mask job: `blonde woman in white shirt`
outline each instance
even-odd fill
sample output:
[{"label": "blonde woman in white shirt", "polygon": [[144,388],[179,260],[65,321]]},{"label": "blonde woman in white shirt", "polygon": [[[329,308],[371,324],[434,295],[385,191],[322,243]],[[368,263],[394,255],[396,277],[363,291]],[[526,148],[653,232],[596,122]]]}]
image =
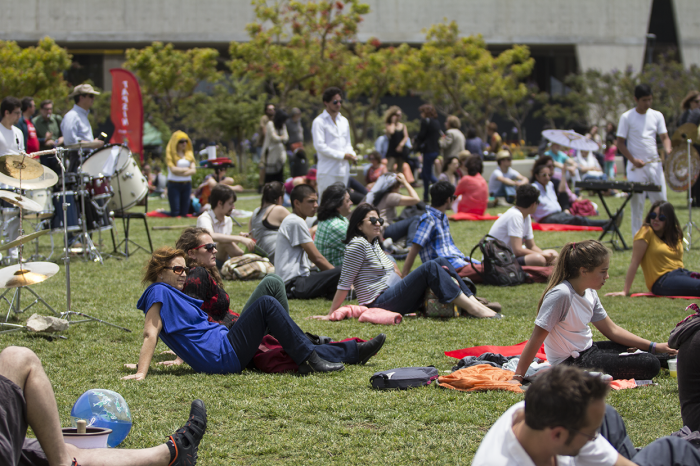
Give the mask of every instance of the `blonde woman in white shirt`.
[{"label": "blonde woman in white shirt", "polygon": [[175,131],[172,136],[166,148],[166,163],[168,168],[167,187],[167,191],[170,208],[170,215],[174,217],[180,216],[185,218],[189,212],[190,198],[192,187],[192,177],[196,172],[195,162],[191,140],[184,131]]}]

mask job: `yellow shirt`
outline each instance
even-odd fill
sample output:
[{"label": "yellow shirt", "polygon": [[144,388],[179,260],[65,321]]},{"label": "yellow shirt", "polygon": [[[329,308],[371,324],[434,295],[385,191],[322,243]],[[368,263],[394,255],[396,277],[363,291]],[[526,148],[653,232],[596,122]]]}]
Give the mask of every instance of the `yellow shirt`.
[{"label": "yellow shirt", "polygon": [[653,284],[663,275],[676,269],[683,268],[683,253],[682,242],[680,241],[675,249],[671,248],[656,235],[650,226],[643,226],[634,237],[634,241],[641,240],[645,241],[648,245],[647,249],[642,259],[641,264],[647,288],[651,291]]}]

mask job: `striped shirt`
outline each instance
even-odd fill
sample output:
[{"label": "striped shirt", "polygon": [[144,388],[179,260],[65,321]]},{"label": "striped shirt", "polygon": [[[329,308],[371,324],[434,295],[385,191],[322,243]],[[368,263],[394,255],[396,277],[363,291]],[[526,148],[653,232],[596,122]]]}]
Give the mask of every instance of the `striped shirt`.
[{"label": "striped shirt", "polygon": [[319,222],[314,240],[315,245],[321,254],[335,267],[342,267],[344,258],[345,245],[342,241],[346,238],[349,221],[345,217],[337,216],[330,219]]},{"label": "striped shirt", "polygon": [[370,304],[376,300],[379,295],[387,289],[390,278],[395,274],[393,262],[387,257],[377,242],[370,244],[366,238],[358,236],[350,241],[346,248],[342,270],[337,289],[349,291],[353,285],[360,305]]}]

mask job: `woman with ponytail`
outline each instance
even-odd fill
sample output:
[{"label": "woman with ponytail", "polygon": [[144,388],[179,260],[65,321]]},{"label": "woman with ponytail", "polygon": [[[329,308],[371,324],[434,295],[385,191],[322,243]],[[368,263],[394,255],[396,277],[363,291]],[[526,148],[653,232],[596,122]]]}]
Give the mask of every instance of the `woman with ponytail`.
[{"label": "woman with ponytail", "polygon": [[[564,364],[602,371],[617,379],[650,379],[657,375],[660,369],[660,362],[656,354],[677,354],[667,343],[654,343],[637,336],[615,324],[610,318],[602,306],[597,293],[608,279],[609,251],[597,240],[587,240],[582,242],[566,244],[561,251],[548,285],[538,304],[538,313],[532,335],[524,349],[513,379],[522,382],[530,364],[543,342],[548,361],[553,365]],[[593,324],[609,341],[593,342],[589,323]],[[631,348],[636,348],[649,352],[621,358],[620,353],[626,352]]]},{"label": "woman with ponytail", "polygon": [[264,185],[262,191],[262,197],[261,206],[255,209],[249,223],[249,232],[252,238],[255,239],[257,246],[267,253],[271,263],[274,263],[274,257],[278,230],[283,219],[291,213],[283,206],[284,186],[281,182],[274,181]]}]

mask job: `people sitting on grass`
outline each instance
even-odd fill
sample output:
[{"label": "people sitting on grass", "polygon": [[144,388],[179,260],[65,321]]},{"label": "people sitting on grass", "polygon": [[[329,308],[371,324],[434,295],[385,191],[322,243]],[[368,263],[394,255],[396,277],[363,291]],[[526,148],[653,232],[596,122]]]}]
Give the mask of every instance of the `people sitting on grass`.
[{"label": "people sitting on grass", "polygon": [[365,176],[365,181],[366,189],[371,190],[375,183],[379,177],[388,172],[386,163],[382,163],[382,157],[380,153],[376,150],[368,154],[367,158],[371,165],[367,169]]},{"label": "people sitting on grass", "polygon": [[700,463],[700,455],[690,442],[677,437],[662,437],[638,451],[627,434],[623,419],[615,409],[604,402],[611,386],[598,375],[590,374],[573,367],[558,366],[539,375],[525,393],[524,399],[509,408],[494,424],[483,439],[473,459],[472,466],[541,465],[571,466],[584,464],[614,466],[688,465]]},{"label": "people sitting on grass", "polygon": [[197,227],[204,228],[209,232],[217,246],[217,267],[221,268],[226,260],[232,257],[241,256],[245,252],[235,243],[241,243],[247,248],[248,252],[254,251],[255,243],[251,238],[237,235],[232,235],[233,221],[230,216],[237,198],[236,193],[228,187],[222,185],[218,185],[213,188],[209,199],[212,209],[201,214],[197,219]]},{"label": "people sitting on grass", "polygon": [[700,392],[697,387],[700,382],[700,362],[697,356],[700,350],[700,324],[698,309],[697,305],[692,305],[687,308],[694,313],[678,323],[672,331],[668,341],[670,347],[678,350],[676,371],[678,386],[678,394],[683,425],[694,431],[700,430]]},{"label": "people sitting on grass", "polygon": [[446,214],[455,198],[454,193],[454,188],[448,181],[439,181],[430,187],[431,206],[427,206],[427,212],[420,216],[416,232],[412,240],[411,247],[404,264],[402,272],[403,276],[407,276],[412,268],[416,256],[420,254],[421,261],[424,263],[441,257],[447,259],[459,275],[462,268],[468,265],[467,258],[456,246],[451,235],[449,221]]},{"label": "people sitting on grass", "polygon": [[343,268],[329,314],[340,307],[353,287],[360,305],[370,307],[376,307],[405,315],[416,311],[422,303],[428,289],[433,291],[441,303],[453,303],[473,316],[483,318],[500,318],[500,314],[497,314],[478,302],[464,282],[458,275],[448,260],[443,258],[427,261],[403,278],[397,265],[388,258],[380,246],[379,241],[383,221],[375,207],[367,203],[362,203],[352,212],[345,241],[346,248]]},{"label": "people sitting on grass", "polygon": [[318,223],[314,243],[321,254],[335,267],[342,266],[345,248],[343,241],[347,233],[348,219],[353,205],[347,188],[341,183],[333,183],[322,193],[321,202],[317,214]]},{"label": "people sitting on grass", "polygon": [[[340,267],[334,267],[318,250],[314,243],[305,219],[315,215],[318,207],[317,194],[311,186],[302,184],[295,187],[290,196],[293,212],[282,221],[278,232],[274,264],[276,272],[285,282],[288,297],[298,299],[311,299],[323,297],[331,300],[337,286],[341,271]],[[311,271],[312,262],[320,271]]]},{"label": "people sitting on grass", "polygon": [[[522,353],[519,363],[513,378],[522,381],[530,364],[543,343],[547,359],[552,365],[565,364],[584,368],[601,370],[615,379],[633,379],[650,380],[658,374],[660,369],[659,354],[677,354],[667,343],[654,343],[640,337],[616,325],[604,310],[597,293],[609,278],[608,273],[610,258],[610,251],[597,240],[587,240],[580,242],[567,243],[562,249],[547,287],[540,300],[534,330]],[[593,324],[609,341],[594,342],[589,324]],[[630,348],[636,348],[645,352],[621,358],[620,353],[627,353]]]},{"label": "people sitting on grass", "polygon": [[467,159],[465,164],[467,173],[459,181],[455,189],[455,195],[459,199],[457,212],[472,213],[478,215],[484,215],[488,206],[488,197],[489,199],[488,184],[482,175],[483,171],[483,163],[479,155],[471,155]]},{"label": "people sitting on grass", "polygon": [[230,328],[208,320],[207,314],[201,309],[202,301],[186,295],[182,291],[186,281],[188,269],[184,251],[166,246],[155,250],[149,261],[143,279],[144,283],[151,283],[139,300],[136,306],[145,313],[144,338],[136,373],[122,378],[127,379],[143,380],[147,376],[157,343],[159,338],[178,356],[197,372],[222,374],[239,373],[251,362],[264,336],[269,333],[278,340],[284,350],[299,367],[298,372],[303,375],[315,372],[331,372],[344,370],[342,362],[364,364],[375,354],[384,342],[382,338],[359,344],[342,345],[332,344],[314,345],[297,325],[278,301],[271,296],[261,296],[247,308]]},{"label": "people sitting on grass", "polygon": [[629,296],[638,267],[641,265],[647,289],[657,296],[691,296],[700,297],[700,282],[699,275],[684,268],[683,257],[683,234],[672,203],[665,201],[656,201],[652,206],[646,217],[643,225],[634,236],[632,256],[627,272],[623,291],[605,294],[608,296]]},{"label": "people sitting on grass", "polygon": [[[198,447],[207,427],[207,416],[205,407],[201,399],[192,402],[187,423],[170,436],[167,442],[156,447],[140,449],[117,449],[111,448],[83,449],[64,442],[59,413],[52,386],[39,358],[32,350],[23,347],[9,346],[0,351],[0,412],[2,416],[2,427],[0,431],[0,462],[4,465],[55,465],[88,466],[134,465],[191,466],[196,464]],[[28,426],[32,428],[35,438],[25,438]]]},{"label": "people sitting on grass", "polygon": [[[567,211],[562,210],[557,197],[554,186],[551,180],[551,173],[549,168],[545,165],[539,165],[537,170],[534,175],[536,181],[532,184],[540,191],[539,203],[533,217],[537,222],[545,224],[557,224],[606,227],[612,220],[592,219],[582,216],[576,216],[571,214]],[[620,216],[618,221],[622,221],[622,216]]]},{"label": "people sitting on grass", "polygon": [[552,183],[557,196],[558,202],[562,210],[568,212],[575,196],[570,190],[566,182],[561,183],[561,178],[554,175],[555,167],[554,162],[552,158],[548,156],[540,156],[533,164],[530,182],[533,184],[537,181],[535,175],[544,166],[549,169],[550,175],[550,180]]},{"label": "people sitting on grass", "polygon": [[535,213],[539,203],[540,190],[529,184],[518,186],[516,193],[515,204],[494,222],[488,234],[500,240],[513,251],[519,264],[523,266],[545,266],[553,264],[559,254],[553,249],[542,250],[535,244],[531,216]]},{"label": "people sitting on grass", "polygon": [[549,150],[546,151],[544,155],[549,157],[553,160],[555,167],[553,174],[553,177],[557,179],[564,180],[575,178],[577,171],[577,166],[574,160],[567,155],[561,150],[562,148],[558,143],[551,143]]},{"label": "people sitting on grass", "polygon": [[[397,216],[396,207],[403,206],[414,206],[420,202],[420,198],[415,190],[408,182],[403,174],[398,174],[388,173],[379,178],[372,189],[365,198],[365,202],[376,206],[379,211],[381,217],[385,219],[386,224],[383,229],[383,237],[396,242],[403,238],[412,238],[419,215],[397,221]],[[408,196],[400,194],[399,191],[402,186],[405,187],[409,194]]]},{"label": "people sitting on grass", "polygon": [[226,169],[233,165],[230,163],[224,163],[214,166],[214,173],[206,176],[195,191],[195,197],[198,198],[203,210],[205,210],[209,204],[209,197],[213,188],[219,184],[228,187],[236,192],[242,192],[244,188],[240,185],[234,185],[234,181],[233,178],[226,176]]},{"label": "people sitting on grass", "polygon": [[445,181],[450,183],[454,188],[460,180],[458,170],[460,166],[459,158],[456,156],[452,156],[446,158],[443,171],[438,178],[439,181]]},{"label": "people sitting on grass", "polygon": [[489,194],[496,199],[497,205],[502,206],[510,206],[514,199],[517,187],[528,183],[527,178],[522,175],[511,167],[512,163],[512,154],[506,150],[500,150],[496,156],[496,161],[498,166],[491,175],[489,181]]},{"label": "people sitting on grass", "polygon": [[607,176],[603,171],[603,169],[592,151],[578,151],[575,159],[582,181],[590,181],[607,180]]},{"label": "people sitting on grass", "polygon": [[249,221],[249,233],[252,239],[256,240],[256,246],[266,253],[270,261],[274,264],[274,259],[278,230],[283,219],[291,213],[283,206],[284,188],[281,182],[274,181],[264,185],[262,191],[261,207],[255,209]]}]

